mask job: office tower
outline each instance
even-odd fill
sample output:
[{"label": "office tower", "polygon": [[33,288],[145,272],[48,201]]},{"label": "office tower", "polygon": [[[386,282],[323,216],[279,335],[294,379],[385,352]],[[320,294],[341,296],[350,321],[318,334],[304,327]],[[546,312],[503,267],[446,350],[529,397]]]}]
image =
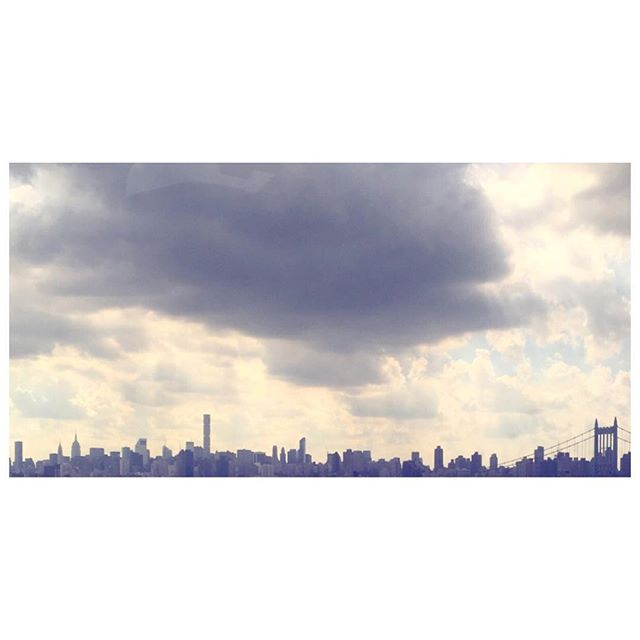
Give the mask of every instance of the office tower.
[{"label": "office tower", "polygon": [[544,459],[544,446],[538,446],[534,451],[534,476],[540,476],[542,475]]},{"label": "office tower", "polygon": [[470,465],[470,470],[471,474],[479,474],[482,469],[482,456],[477,451],[471,456]]},{"label": "office tower", "polygon": [[108,475],[115,477],[120,476],[120,451],[111,451],[109,454],[107,464],[108,471]]},{"label": "office tower", "polygon": [[14,462],[13,467],[15,472],[19,472],[22,470],[23,462],[23,445],[22,441],[16,441],[14,447]]},{"label": "office tower", "polygon": [[290,464],[295,464],[297,461],[297,453],[298,453],[296,449],[290,449],[287,454],[287,463]]},{"label": "office tower", "polygon": [[132,452],[129,447],[123,447],[121,452],[120,465],[120,476],[127,476],[130,474],[131,466],[131,456]]},{"label": "office tower", "polygon": [[162,458],[166,460],[172,458],[172,451],[165,445],[163,445],[162,450]]},{"label": "office tower", "polygon": [[333,476],[339,475],[340,473],[341,460],[338,452],[332,453],[327,453],[327,467],[328,475]]},{"label": "office tower", "polygon": [[281,447],[280,456],[280,463],[281,465],[285,465],[287,461],[284,447]]},{"label": "office tower", "polygon": [[443,450],[439,444],[434,451],[434,471],[437,472],[443,469],[444,465],[443,464]]},{"label": "office tower", "polygon": [[150,464],[150,452],[147,447],[147,438],[139,438],[136,444],[134,449],[135,453],[141,456],[142,460],[142,465],[143,469],[147,470]]},{"label": "office tower", "polygon": [[496,453],[492,453],[490,457],[490,470],[495,472],[498,468],[498,457]]},{"label": "office tower", "polygon": [[176,461],[176,475],[186,477],[194,477],[194,458],[193,451],[189,449],[179,452]]},{"label": "office tower", "polygon": [[278,464],[278,452],[277,445],[273,445],[272,452],[272,462],[274,465]]},{"label": "office tower", "polygon": [[57,462],[58,464],[62,464],[63,460],[63,452],[62,447],[60,441],[59,444],[57,452]]},{"label": "office tower", "polygon": [[302,437],[299,442],[299,446],[297,458],[299,462],[303,463],[305,461],[306,451],[306,438]]},{"label": "office tower", "polygon": [[77,439],[77,432],[74,436],[74,440],[71,447],[71,457],[73,458],[77,458],[81,457],[81,448],[79,443]]},{"label": "office tower", "polygon": [[411,460],[414,464],[421,465],[422,465],[422,460],[420,456],[420,452],[415,451],[411,453]]},{"label": "office tower", "polygon": [[210,425],[210,414],[203,414],[203,447],[206,454],[209,454],[211,451],[210,432],[211,434]]}]

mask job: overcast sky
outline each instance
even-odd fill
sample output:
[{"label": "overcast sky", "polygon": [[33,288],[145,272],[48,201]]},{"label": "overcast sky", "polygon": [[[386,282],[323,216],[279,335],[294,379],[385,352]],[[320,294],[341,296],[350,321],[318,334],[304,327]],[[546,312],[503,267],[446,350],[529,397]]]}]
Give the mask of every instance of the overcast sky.
[{"label": "overcast sky", "polygon": [[629,165],[282,165],[13,165],[11,171],[11,438],[25,441],[25,456],[45,457],[61,441],[66,454],[76,431],[82,445],[118,449],[147,436],[153,454],[165,443],[176,451],[187,440],[201,441],[202,413],[211,413],[213,449],[292,447],[305,434],[308,451],[323,462],[328,451],[350,448],[372,449],[374,457],[406,456],[418,449],[430,464],[435,444],[444,446],[446,459],[478,450],[505,459],[585,430],[596,417],[608,425],[616,414],[622,427],[629,424]]}]

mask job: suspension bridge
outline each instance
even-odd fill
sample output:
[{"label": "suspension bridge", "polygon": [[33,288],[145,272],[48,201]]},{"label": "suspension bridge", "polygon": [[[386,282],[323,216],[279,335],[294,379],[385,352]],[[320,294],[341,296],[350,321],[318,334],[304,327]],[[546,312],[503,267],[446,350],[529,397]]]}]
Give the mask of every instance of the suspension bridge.
[{"label": "suspension bridge", "polygon": [[508,475],[539,476],[630,476],[631,468],[631,452],[630,431],[620,426],[615,417],[612,426],[599,426],[597,418],[591,428],[548,447],[541,446],[522,456],[501,462],[500,468],[506,470]]}]

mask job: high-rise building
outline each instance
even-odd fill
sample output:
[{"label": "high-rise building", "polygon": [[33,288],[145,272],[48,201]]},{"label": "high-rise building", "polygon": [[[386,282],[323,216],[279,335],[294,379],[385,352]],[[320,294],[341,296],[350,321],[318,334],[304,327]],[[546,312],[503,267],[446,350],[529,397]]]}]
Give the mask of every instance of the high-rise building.
[{"label": "high-rise building", "polygon": [[287,461],[286,455],[284,447],[281,447],[280,454],[280,464],[282,465],[286,465]]},{"label": "high-rise building", "polygon": [[210,421],[210,414],[203,414],[203,447],[206,454],[209,454],[211,451],[211,443],[210,436],[211,432]]},{"label": "high-rise building", "polygon": [[301,463],[305,461],[306,451],[306,438],[302,437],[299,442],[299,446],[297,458],[299,463],[300,461]]},{"label": "high-rise building", "polygon": [[272,452],[272,463],[275,464],[273,465],[278,464],[278,450],[277,445],[273,445]]},{"label": "high-rise building", "polygon": [[71,457],[73,458],[77,458],[81,457],[81,448],[77,438],[77,432],[74,436],[74,440],[71,446]]},{"label": "high-rise building", "polygon": [[287,454],[287,463],[290,464],[295,464],[297,461],[297,455],[298,453],[296,449],[290,449]]},{"label": "high-rise building", "polygon": [[443,449],[439,444],[434,451],[434,471],[437,472],[443,469]]},{"label": "high-rise building", "polygon": [[479,474],[482,469],[482,457],[480,453],[476,451],[471,457],[470,462],[470,472],[473,474]]},{"label": "high-rise building", "polygon": [[16,472],[20,472],[22,470],[23,462],[23,445],[22,441],[15,441],[14,450],[14,462],[13,467]]},{"label": "high-rise building", "polygon": [[131,456],[132,452],[129,447],[123,447],[121,451],[120,466],[120,476],[128,476],[131,471]]},{"label": "high-rise building", "polygon": [[150,464],[150,452],[147,446],[147,438],[139,438],[136,444],[134,449],[135,453],[142,456],[142,466],[144,470],[147,470]]},{"label": "high-rise building", "polygon": [[327,453],[327,466],[328,474],[331,476],[340,475],[340,470],[341,460],[338,452],[332,453]]},{"label": "high-rise building", "polygon": [[544,459],[544,446],[538,446],[534,451],[534,476],[541,476],[542,474]]},{"label": "high-rise building", "polygon": [[167,459],[171,459],[172,457],[172,452],[170,448],[169,448],[165,445],[163,445],[162,450],[162,458],[166,460]]},{"label": "high-rise building", "polygon": [[61,442],[59,442],[59,444],[57,452],[57,462],[58,464],[62,464],[63,460],[63,450],[61,444]]},{"label": "high-rise building", "polygon": [[492,453],[490,457],[490,470],[495,472],[498,468],[498,457],[496,453]]}]

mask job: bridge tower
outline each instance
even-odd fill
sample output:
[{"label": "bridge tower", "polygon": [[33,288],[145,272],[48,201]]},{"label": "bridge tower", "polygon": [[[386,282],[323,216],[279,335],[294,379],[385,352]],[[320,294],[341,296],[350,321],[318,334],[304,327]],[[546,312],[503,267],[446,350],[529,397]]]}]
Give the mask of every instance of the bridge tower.
[{"label": "bridge tower", "polygon": [[594,428],[594,462],[596,475],[616,475],[618,470],[618,430],[617,417],[615,417],[613,426],[606,427],[599,427],[597,418],[595,421]]}]

